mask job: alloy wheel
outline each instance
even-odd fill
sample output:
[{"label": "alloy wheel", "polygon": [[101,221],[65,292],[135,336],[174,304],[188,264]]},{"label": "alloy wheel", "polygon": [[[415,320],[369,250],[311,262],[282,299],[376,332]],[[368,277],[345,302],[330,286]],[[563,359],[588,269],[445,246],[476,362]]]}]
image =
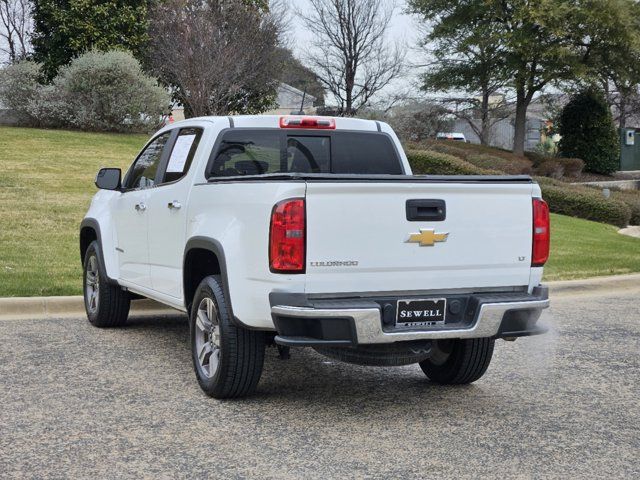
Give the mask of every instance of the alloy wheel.
[{"label": "alloy wheel", "polygon": [[93,255],[89,257],[87,264],[85,280],[85,299],[89,313],[96,313],[99,305],[99,274],[97,257]]},{"label": "alloy wheel", "polygon": [[218,320],[218,313],[217,308],[213,300],[209,298],[203,298],[198,307],[195,325],[195,350],[199,366],[202,373],[208,378],[214,377],[218,369],[220,360],[220,328]]}]

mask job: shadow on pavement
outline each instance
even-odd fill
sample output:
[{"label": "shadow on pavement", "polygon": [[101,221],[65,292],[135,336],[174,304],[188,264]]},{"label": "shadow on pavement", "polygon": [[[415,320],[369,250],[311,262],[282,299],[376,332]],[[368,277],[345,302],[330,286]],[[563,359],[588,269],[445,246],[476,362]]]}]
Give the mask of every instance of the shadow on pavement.
[{"label": "shadow on pavement", "polygon": [[[483,388],[474,385],[445,387],[430,383],[418,365],[399,367],[367,367],[339,362],[323,356],[310,348],[291,348],[291,359],[281,360],[275,347],[270,345],[266,350],[263,374],[257,392],[250,398],[232,401],[252,403],[268,401],[289,403],[308,402],[346,406],[353,403],[355,399],[387,405],[386,410],[400,413],[410,404],[428,401],[434,409],[440,403],[451,403],[449,397],[468,396],[476,392],[482,395]],[[196,380],[191,368],[188,338],[188,322],[186,316],[169,316],[165,317],[132,317],[122,331],[130,335],[146,337],[146,341],[156,344],[155,353],[174,365],[179,365],[188,371],[186,380],[196,385]]]}]

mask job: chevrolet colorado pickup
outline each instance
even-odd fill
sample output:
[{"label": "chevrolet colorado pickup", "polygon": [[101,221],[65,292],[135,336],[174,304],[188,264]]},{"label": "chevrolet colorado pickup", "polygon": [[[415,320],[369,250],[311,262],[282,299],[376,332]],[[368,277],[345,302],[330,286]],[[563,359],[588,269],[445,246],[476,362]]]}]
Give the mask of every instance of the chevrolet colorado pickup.
[{"label": "chevrolet colorado pickup", "polygon": [[289,347],[308,346],[332,358],[359,364],[392,366],[418,363],[430,381],[442,384],[464,384],[480,379],[490,363],[496,338],[509,340],[545,332],[537,319],[549,303],[547,288],[540,284],[549,249],[549,212],[538,185],[526,176],[414,176],[395,132],[385,123],[349,118],[290,116],[236,116],[196,118],[168,125],[150,139],[122,179],[120,169],[102,168],[95,179],[98,190],[80,228],[80,251],[84,269],[84,296],[88,320],[97,327],[115,327],[126,322],[131,300],[145,296],[189,314],[190,346],[197,381],[207,394],[219,398],[245,396],[255,390],[261,374],[266,345],[277,345],[283,355]]}]

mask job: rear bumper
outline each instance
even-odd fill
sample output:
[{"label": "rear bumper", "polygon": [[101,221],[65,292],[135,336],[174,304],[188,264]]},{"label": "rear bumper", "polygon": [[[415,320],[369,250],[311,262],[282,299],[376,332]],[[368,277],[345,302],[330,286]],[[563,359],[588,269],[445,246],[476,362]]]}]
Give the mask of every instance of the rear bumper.
[{"label": "rear bumper", "polygon": [[271,295],[271,312],[277,332],[276,343],[291,346],[381,344],[405,341],[492,337],[497,338],[508,338],[546,333],[546,329],[536,325],[542,310],[549,306],[548,291],[546,287],[538,286],[531,295],[514,293],[455,296],[450,298],[463,302],[464,310],[453,323],[447,323],[435,327],[405,328],[394,327],[395,311],[391,312],[388,307],[393,304],[395,298],[373,299],[329,300],[311,301],[299,298],[290,298],[286,305],[287,295]]}]

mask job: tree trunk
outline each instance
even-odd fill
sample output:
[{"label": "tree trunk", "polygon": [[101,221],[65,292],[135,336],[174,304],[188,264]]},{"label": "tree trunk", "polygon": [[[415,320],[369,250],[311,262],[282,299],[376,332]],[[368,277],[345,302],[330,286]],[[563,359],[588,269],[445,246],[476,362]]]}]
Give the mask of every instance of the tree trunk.
[{"label": "tree trunk", "polygon": [[530,96],[525,93],[524,89],[518,89],[517,93],[516,106],[514,135],[513,148],[513,153],[519,156],[523,156],[524,154],[526,131],[526,115],[528,106],[530,102]]},{"label": "tree trunk", "polygon": [[482,95],[481,114],[481,128],[480,141],[481,145],[489,145],[490,128],[489,107],[489,93],[484,91]]},{"label": "tree trunk", "polygon": [[194,115],[194,109],[190,102],[189,102],[184,99],[183,98],[181,102],[183,105],[183,112],[185,119],[192,118],[196,116],[198,115]]},{"label": "tree trunk", "polygon": [[353,116],[353,91],[355,84],[355,75],[348,68],[345,77],[345,110],[342,115],[348,117]]},{"label": "tree trunk", "polygon": [[626,97],[624,94],[620,94],[619,113],[619,128],[622,129],[626,127]]}]

